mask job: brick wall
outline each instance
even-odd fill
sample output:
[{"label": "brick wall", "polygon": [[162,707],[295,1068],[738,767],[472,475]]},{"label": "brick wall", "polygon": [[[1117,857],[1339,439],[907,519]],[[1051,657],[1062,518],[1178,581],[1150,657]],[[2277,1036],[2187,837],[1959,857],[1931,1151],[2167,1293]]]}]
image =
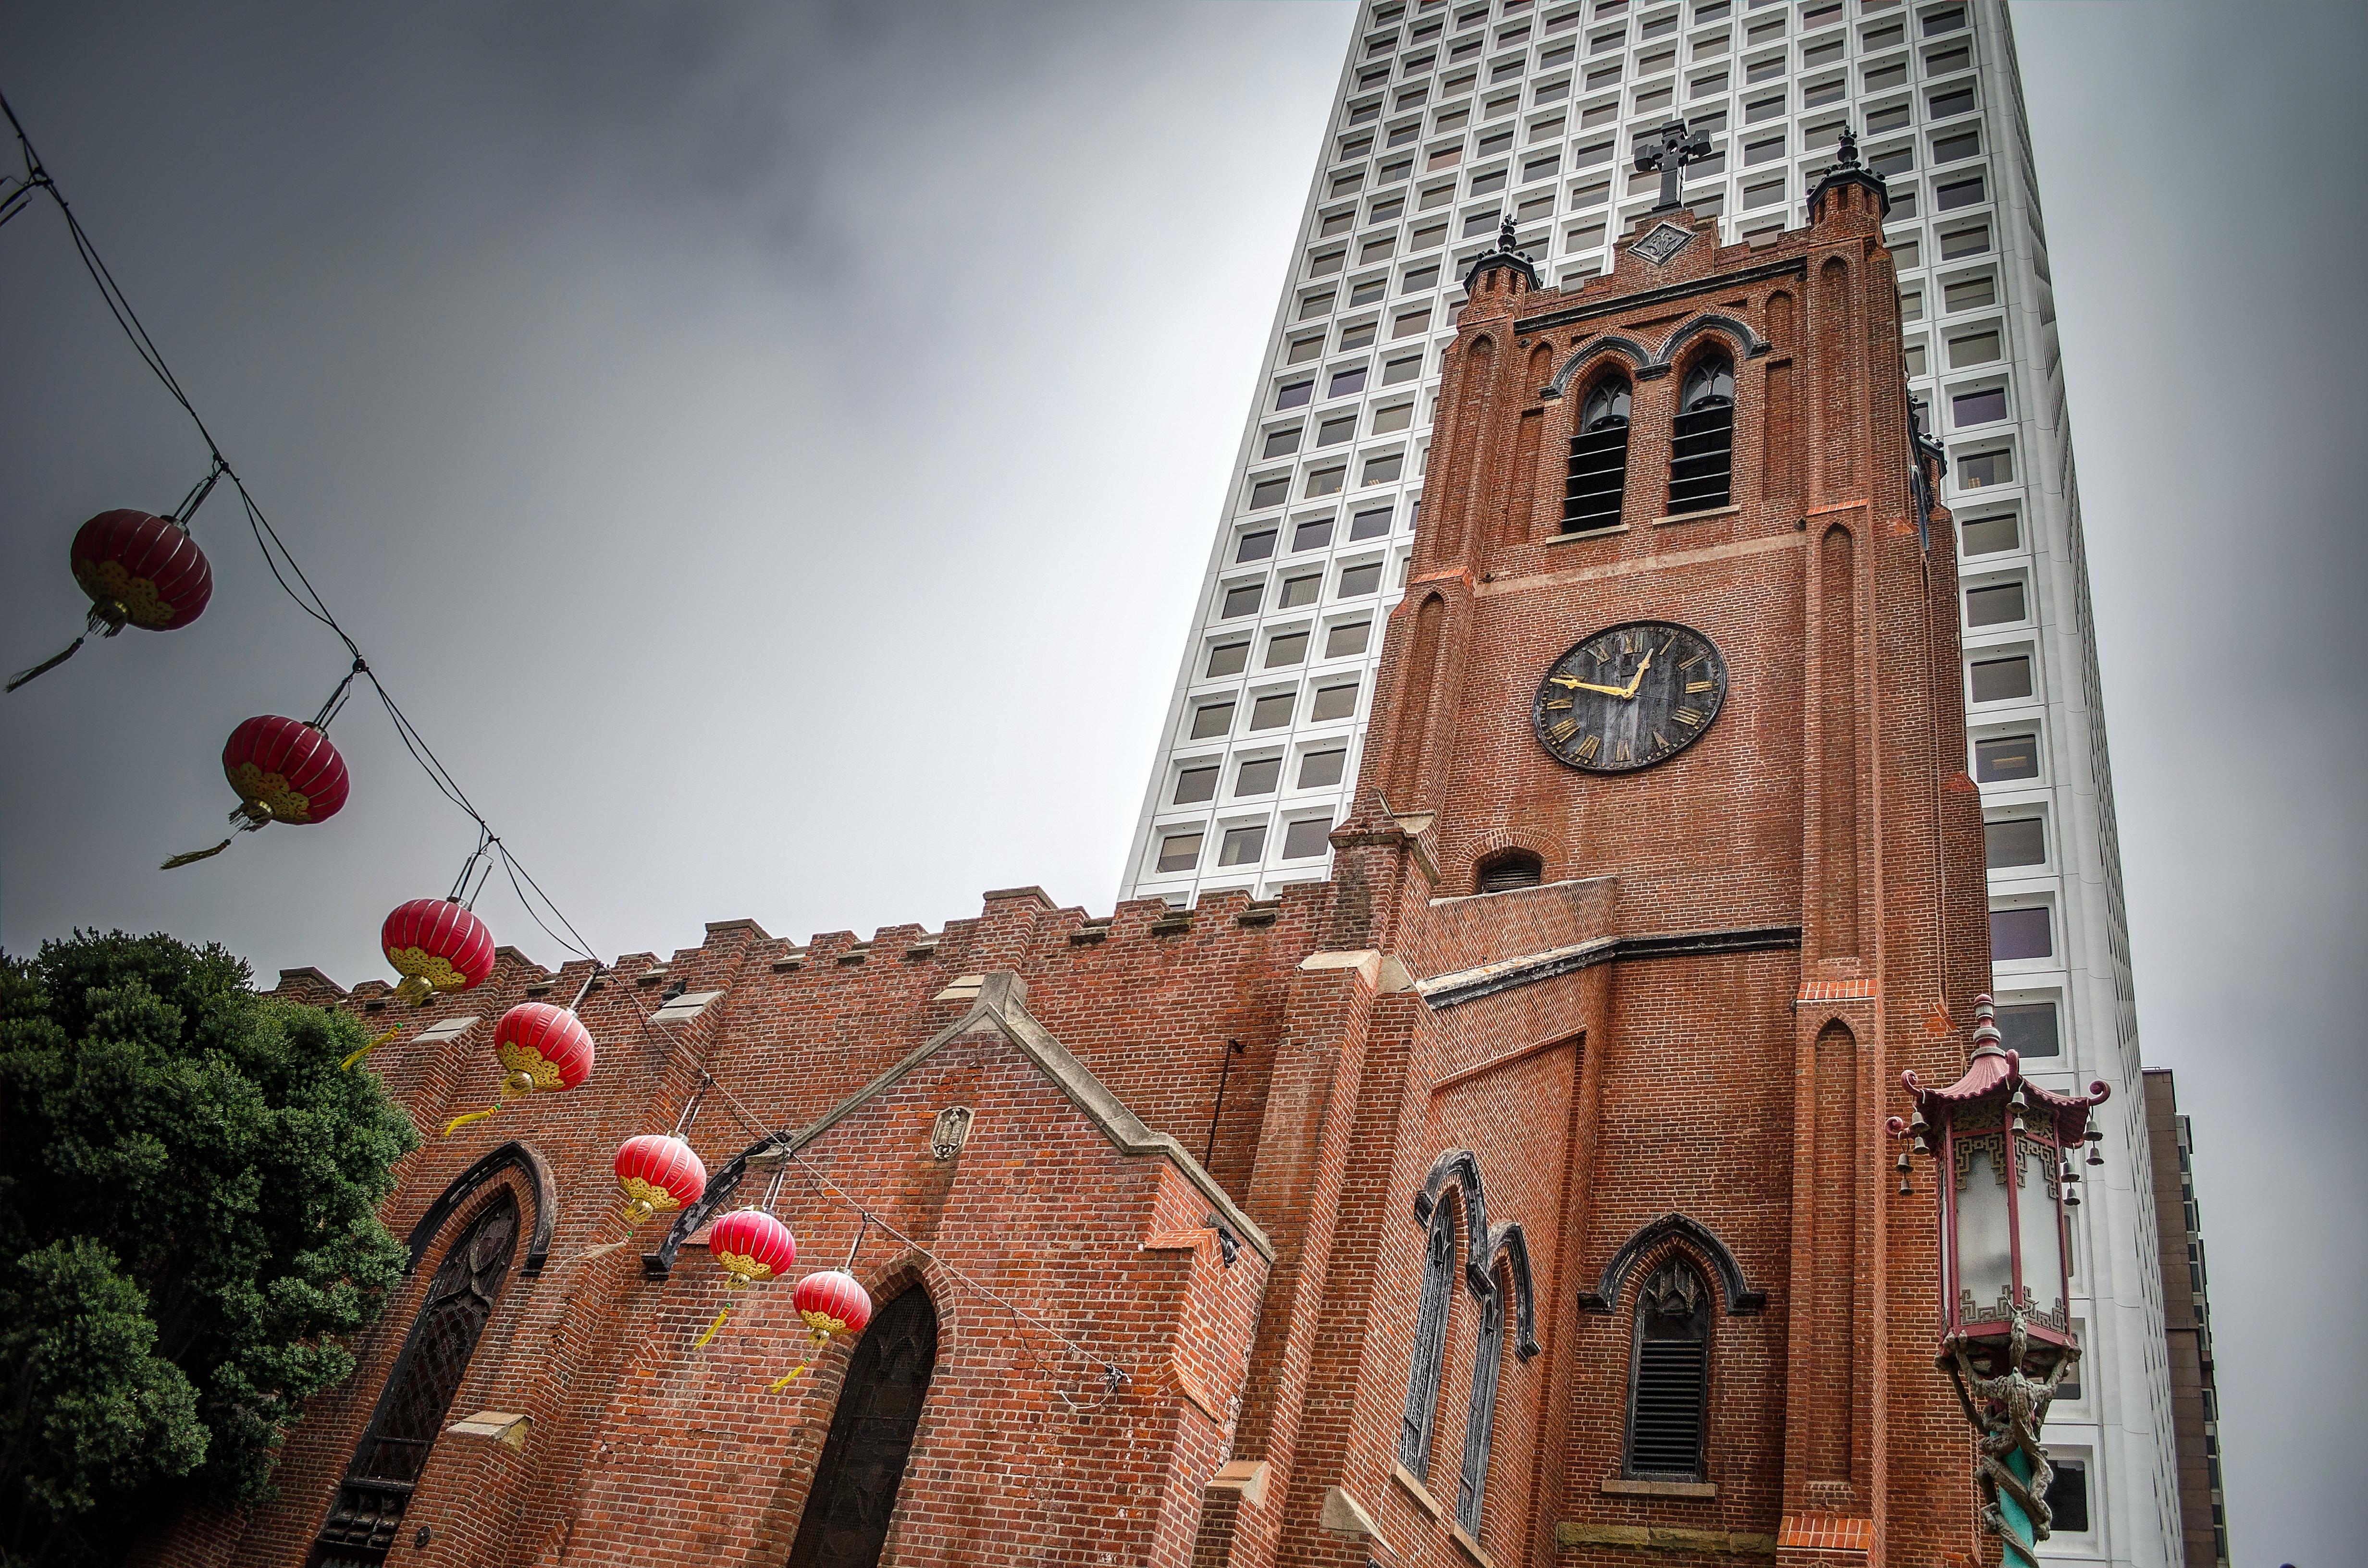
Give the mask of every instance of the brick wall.
[{"label": "brick wall", "polygon": [[[553,1232],[541,1273],[514,1268],[451,1409],[530,1415],[522,1449],[448,1435],[424,1473],[396,1557],[418,1564],[786,1561],[851,1352],[838,1345],[784,1395],[765,1392],[803,1340],[781,1285],[747,1291],[712,1346],[692,1346],[726,1293],[696,1233],[666,1268],[644,1264],[660,1227],[622,1247],[609,1158],[623,1137],[668,1128],[705,1072],[746,1112],[712,1093],[689,1135],[712,1170],[773,1131],[804,1139],[777,1207],[817,1267],[843,1256],[858,1221],[823,1176],[877,1213],[855,1268],[879,1298],[927,1289],[940,1320],[939,1360],[891,1527],[890,1561],[915,1563],[1393,1564],[1970,1562],[1977,1553],[1966,1433],[1930,1363],[1931,1194],[1896,1197],[1880,1128],[1904,1067],[1944,1082],[1960,1067],[1988,954],[1977,802],[1963,774],[1950,530],[1915,528],[1891,273],[1866,186],[1829,189],[1810,230],[1729,247],[1705,224],[1674,255],[1557,294],[1507,264],[1483,268],[1447,367],[1412,588],[1391,619],[1358,809],[1335,831],[1335,878],[1264,903],[1225,892],[1186,913],[1141,900],[1098,919],[1024,888],[987,893],[977,919],[783,942],[745,921],[718,923],[695,950],[619,959],[583,1001],[600,1056],[593,1081],[427,1144],[406,1163],[385,1218],[405,1233],[485,1150],[515,1138],[541,1157],[495,1176]],[[1627,776],[1576,774],[1528,733],[1531,698],[1548,664],[1596,628],[1649,616],[1694,626],[1725,651],[1732,686],[1717,724],[1669,764]],[[282,1458],[279,1502],[162,1528],[148,1561],[290,1564],[302,1561],[438,1258],[492,1187],[458,1207],[370,1335],[353,1384],[315,1403]],[[402,1028],[370,1066],[427,1130],[493,1092],[488,1025],[517,1000],[574,996],[590,966],[546,973],[508,950],[485,987],[412,1014],[372,981],[346,993],[305,971],[282,990]],[[1699,1483],[1645,1485],[1622,1471],[1635,1296],[1673,1249],[1713,1284],[1708,1438]],[[1681,520],[1662,517],[1671,410],[1687,365],[1722,345],[1737,369],[1735,505]],[[1617,361],[1635,385],[1624,531],[1567,541],[1556,530],[1571,426],[1588,379]],[[1396,1466],[1432,1201],[1453,1212],[1458,1252],[1428,1471]],[[1475,1533],[1456,1523],[1484,1285],[1464,1269],[1476,1246],[1514,1321],[1505,1331]],[[1508,846],[1542,855],[1549,886],[1474,896],[1474,864]],[[645,1022],[668,982],[723,994],[679,1028]],[[928,1151],[931,1119],[954,1103],[977,1112],[957,1159]],[[464,1012],[483,1020],[450,1044],[421,1042],[427,1023]]]}]

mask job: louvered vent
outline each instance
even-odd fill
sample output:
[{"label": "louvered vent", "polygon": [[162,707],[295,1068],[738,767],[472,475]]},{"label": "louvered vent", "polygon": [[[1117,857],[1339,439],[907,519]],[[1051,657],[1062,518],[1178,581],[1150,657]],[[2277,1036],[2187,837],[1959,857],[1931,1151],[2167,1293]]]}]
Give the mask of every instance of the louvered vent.
[{"label": "louvered vent", "polygon": [[1693,1476],[1700,1471],[1703,1418],[1705,1346],[1701,1342],[1646,1342],[1639,1347],[1631,1468],[1641,1473]]},{"label": "louvered vent", "polygon": [[1543,864],[1540,857],[1528,852],[1515,851],[1497,856],[1481,866],[1476,876],[1477,892],[1489,893],[1539,886],[1543,879]]},{"label": "louvered vent", "polygon": [[1700,1481],[1703,1472],[1708,1360],[1709,1293],[1699,1273],[1683,1257],[1671,1257],[1654,1272],[1640,1292],[1637,1303],[1626,1471],[1631,1476]]},{"label": "louvered vent", "polygon": [[1731,496],[1734,410],[1729,404],[1707,406],[1678,416],[1673,423],[1672,467],[1668,509],[1672,516],[1728,506]]},{"label": "louvered vent", "polygon": [[1621,521],[1628,447],[1629,428],[1624,421],[1573,437],[1562,527],[1565,534],[1617,525]]}]

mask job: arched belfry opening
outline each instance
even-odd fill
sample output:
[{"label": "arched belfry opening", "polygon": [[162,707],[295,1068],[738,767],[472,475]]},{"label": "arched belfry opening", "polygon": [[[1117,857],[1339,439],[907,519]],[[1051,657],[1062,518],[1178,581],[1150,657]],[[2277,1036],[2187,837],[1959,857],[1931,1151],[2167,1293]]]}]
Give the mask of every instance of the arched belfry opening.
[{"label": "arched belfry opening", "polygon": [[938,1345],[938,1318],[927,1290],[916,1282],[883,1307],[856,1344],[788,1562],[788,1568],[877,1568],[934,1369]]},{"label": "arched belfry opening", "polygon": [[372,1568],[387,1560],[423,1471],[509,1273],[519,1236],[521,1213],[515,1192],[504,1185],[480,1208],[443,1256],[307,1561],[310,1568]]}]

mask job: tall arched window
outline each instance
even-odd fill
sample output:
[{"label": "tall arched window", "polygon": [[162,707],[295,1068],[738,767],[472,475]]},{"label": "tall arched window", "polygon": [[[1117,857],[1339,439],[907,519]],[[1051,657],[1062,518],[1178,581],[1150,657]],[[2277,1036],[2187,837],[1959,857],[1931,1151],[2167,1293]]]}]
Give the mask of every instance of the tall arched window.
[{"label": "tall arched window", "polygon": [[1620,522],[1623,500],[1632,393],[1626,380],[1608,375],[1593,384],[1582,406],[1578,431],[1572,438],[1562,531],[1570,533],[1613,526]]},{"label": "tall arched window", "polygon": [[1398,1462],[1409,1474],[1427,1479],[1444,1357],[1445,1338],[1454,1276],[1456,1216],[1443,1199],[1431,1210],[1427,1227],[1427,1253],[1419,1296],[1413,1353],[1398,1449]]},{"label": "tall arched window", "polygon": [[1673,429],[1672,463],[1668,509],[1672,516],[1727,506],[1731,499],[1735,389],[1733,363],[1724,353],[1713,352],[1697,360],[1684,380]]},{"label": "tall arched window", "polygon": [[915,1283],[880,1311],[855,1346],[788,1562],[789,1568],[874,1568],[879,1562],[934,1369],[938,1340],[938,1320],[926,1290]]},{"label": "tall arched window", "polygon": [[1480,1540],[1482,1509],[1501,1361],[1506,1293],[1500,1283],[1492,1277],[1481,1304],[1456,1508],[1458,1524],[1475,1540]]},{"label": "tall arched window", "polygon": [[1699,1271],[1682,1255],[1671,1254],[1654,1270],[1639,1291],[1634,1315],[1629,1415],[1623,1473],[1632,1478],[1700,1482],[1703,1477],[1711,1305],[1710,1293]]},{"label": "tall arched window", "polygon": [[376,1568],[393,1547],[407,1506],[508,1272],[519,1232],[519,1210],[515,1194],[504,1187],[488,1202],[443,1257],[307,1562],[316,1568]]},{"label": "tall arched window", "polygon": [[1499,851],[1483,859],[1475,869],[1475,889],[1481,894],[1540,886],[1543,880],[1543,859],[1533,851],[1515,848]]}]

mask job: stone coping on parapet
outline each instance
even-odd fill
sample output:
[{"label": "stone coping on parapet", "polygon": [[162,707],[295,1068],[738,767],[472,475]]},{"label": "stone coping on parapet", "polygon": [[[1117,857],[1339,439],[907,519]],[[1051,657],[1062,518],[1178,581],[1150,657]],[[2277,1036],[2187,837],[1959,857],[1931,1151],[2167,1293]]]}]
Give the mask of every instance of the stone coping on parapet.
[{"label": "stone coping on parapet", "polygon": [[[1304,915],[1330,895],[1331,881],[1292,883],[1268,898],[1254,898],[1247,888],[1204,892],[1195,904],[1179,908],[1156,896],[1121,901],[1109,915],[1092,915],[1083,905],[1060,906],[1039,886],[988,890],[979,916],[948,921],[936,932],[917,922],[882,926],[869,938],[846,929],[817,932],[803,943],[773,937],[752,918],[708,921],[702,943],[662,958],[651,951],[628,952],[598,963],[578,958],[547,969],[513,944],[497,946],[493,985],[543,996],[575,989],[591,979],[597,990],[609,984],[648,985],[697,970],[700,960],[752,958],[763,960],[776,972],[973,957],[972,942],[1000,919],[1026,923],[1021,943],[1031,951],[1104,947],[1131,939],[1238,931],[1289,935],[1294,914]],[[315,965],[281,969],[270,994],[299,1002],[381,1004],[394,994],[394,982],[372,977],[347,987]]]}]

